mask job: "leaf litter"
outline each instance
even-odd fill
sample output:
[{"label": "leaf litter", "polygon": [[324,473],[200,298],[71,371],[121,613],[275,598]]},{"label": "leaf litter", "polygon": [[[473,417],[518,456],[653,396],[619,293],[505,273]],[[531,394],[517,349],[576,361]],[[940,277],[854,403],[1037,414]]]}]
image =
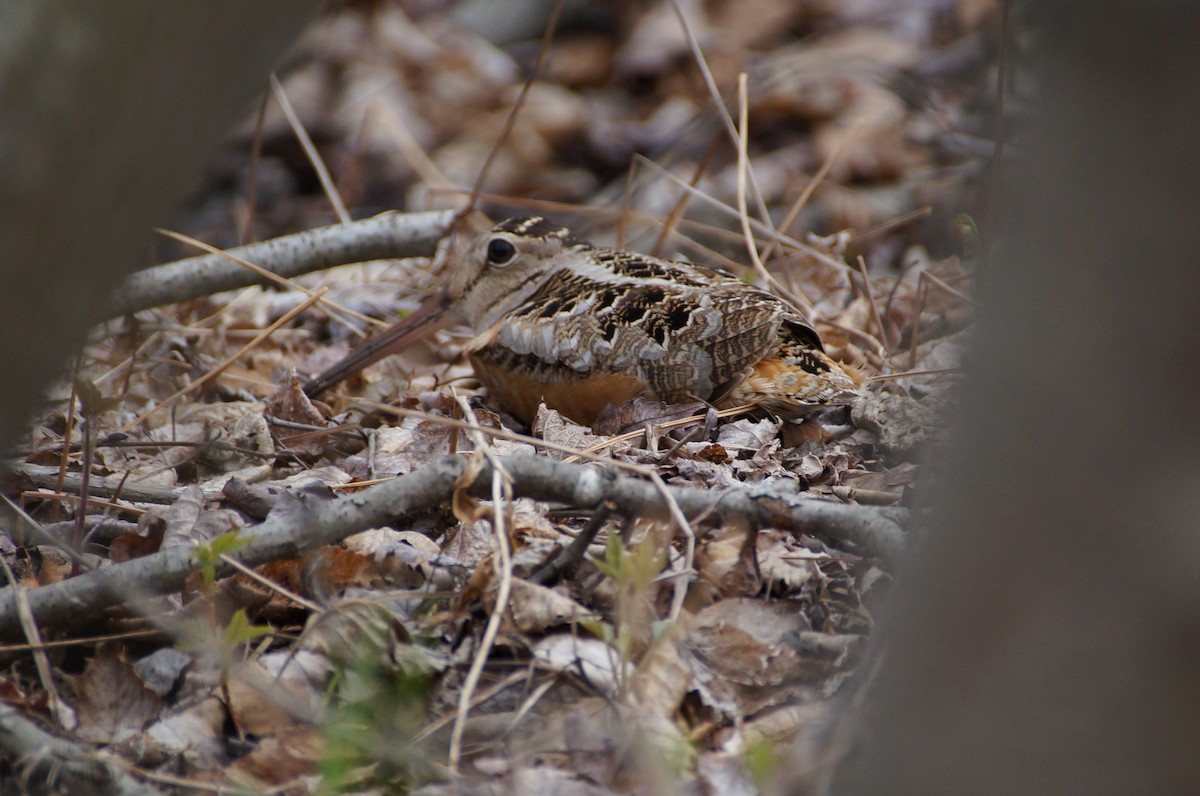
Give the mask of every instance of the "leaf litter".
[{"label": "leaf litter", "polygon": [[[838,753],[825,740],[885,598],[893,568],[853,543],[805,528],[758,526],[720,512],[693,518],[694,557],[670,517],[522,499],[500,506],[463,491],[447,504],[243,574],[194,574],[181,591],[151,595],[132,582],[120,609],[95,614],[84,628],[39,628],[53,647],[54,673],[79,727],[57,727],[29,656],[10,652],[0,686],[29,718],[122,757],[161,788],[229,788],[429,793],[819,792]],[[997,7],[990,2],[867,3],[679,2],[724,101],[733,104],[738,72],[748,73],[753,214],[760,201],[785,237],[756,241],[775,280],[805,297],[830,354],[863,370],[871,385],[855,406],[788,423],[763,415],[719,417],[702,407],[617,406],[590,429],[543,407],[531,430],[489,405],[463,357],[464,330],[451,328],[373,366],[319,402],[304,397],[299,378],[337,360],[364,330],[310,307],[202,384],[207,372],[308,297],[300,290],[251,288],[141,312],[98,327],[76,363],[78,381],[95,392],[85,431],[67,378],[32,425],[20,459],[78,475],[90,445],[92,476],[119,487],[87,515],[138,509],[138,530],[81,540],[101,568],[180,545],[220,559],[223,534],[275,515],[302,525],[311,505],[357,499],[364,484],[480,452],[457,401],[466,396],[498,461],[521,452],[621,469],[704,490],[764,489],[790,499],[911,507],[921,451],[937,447],[975,306],[971,298],[979,254],[953,221],[978,201],[987,147],[994,85]],[[735,268],[748,260],[736,213],[738,163],[672,2],[573,8],[485,182],[482,207],[494,216],[542,212],[600,242]],[[317,20],[280,75],[281,86],[356,217],[392,208],[458,207],[498,139],[533,60],[546,19],[486,20],[486,4],[338,3]],[[232,132],[180,229],[222,248],[330,223],[335,215],[279,106],[267,102],[259,133],[252,118]],[[296,281],[382,322],[412,310],[438,282],[426,260],[349,265]],[[24,588],[35,589],[75,574],[45,539],[5,526],[4,555]],[[40,526],[73,525],[79,498],[18,479],[8,492]],[[460,697],[503,582],[508,603],[464,717]],[[168,506],[119,500],[123,484],[174,489]],[[810,780],[780,781],[766,761],[792,755]],[[503,511],[512,563],[499,567],[494,511]],[[446,758],[454,723],[463,726],[463,754],[455,772]],[[173,239],[159,244],[163,261],[194,253]],[[689,583],[677,621],[669,621],[677,583]],[[170,411],[158,404],[191,385]]]}]

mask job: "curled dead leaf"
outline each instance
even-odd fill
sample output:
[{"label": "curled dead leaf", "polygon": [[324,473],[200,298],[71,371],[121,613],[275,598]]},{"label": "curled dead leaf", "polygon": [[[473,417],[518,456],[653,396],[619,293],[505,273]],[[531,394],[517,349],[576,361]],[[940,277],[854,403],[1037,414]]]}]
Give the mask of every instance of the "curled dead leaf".
[{"label": "curled dead leaf", "polygon": [[460,522],[467,523],[474,522],[486,516],[487,510],[481,508],[478,501],[469,494],[467,490],[472,486],[482,472],[484,461],[483,456],[478,454],[470,457],[461,475],[456,479],[453,489],[451,504],[452,510],[455,516]]},{"label": "curled dead leaf", "polygon": [[[554,627],[573,623],[593,614],[574,600],[552,589],[518,579],[513,579],[508,612],[516,629],[522,633],[540,634]],[[485,604],[489,612],[494,608],[495,588],[490,588],[485,598]]]}]

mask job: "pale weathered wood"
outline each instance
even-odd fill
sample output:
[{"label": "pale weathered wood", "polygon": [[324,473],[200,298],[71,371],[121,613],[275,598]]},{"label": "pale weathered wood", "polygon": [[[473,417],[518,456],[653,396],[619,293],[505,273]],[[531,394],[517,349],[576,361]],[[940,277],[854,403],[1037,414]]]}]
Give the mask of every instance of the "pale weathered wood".
[{"label": "pale weathered wood", "polygon": [[970,794],[974,796],[1199,793],[1200,681],[1200,551],[1197,449],[1200,444],[1200,350],[1195,343],[1200,292],[1200,237],[1195,216],[1200,170],[1195,131],[1200,130],[1200,62],[1196,58],[1200,6],[1190,2],[1131,4],[1061,2],[1042,5],[1040,97],[1015,145],[1013,192],[1004,204],[1010,223],[997,240],[976,353],[952,452],[943,463],[938,515],[910,570],[901,574],[878,685],[868,696],[863,741],[834,792],[848,794]]}]

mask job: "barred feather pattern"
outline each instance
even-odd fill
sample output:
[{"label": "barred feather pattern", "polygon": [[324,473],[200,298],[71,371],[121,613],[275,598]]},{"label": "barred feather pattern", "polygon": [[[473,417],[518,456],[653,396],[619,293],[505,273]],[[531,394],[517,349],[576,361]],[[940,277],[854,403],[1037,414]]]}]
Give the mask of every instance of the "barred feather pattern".
[{"label": "barred feather pattern", "polygon": [[848,400],[861,385],[855,373],[828,358],[813,327],[787,302],[720,270],[613,249],[595,247],[540,216],[505,220],[477,240],[450,280],[461,312],[475,327],[476,335],[467,352],[483,384],[514,412],[529,422],[540,399],[579,422],[590,423],[604,402],[616,403],[640,395],[668,402],[695,400],[756,404],[783,417],[799,417],[814,408]]}]

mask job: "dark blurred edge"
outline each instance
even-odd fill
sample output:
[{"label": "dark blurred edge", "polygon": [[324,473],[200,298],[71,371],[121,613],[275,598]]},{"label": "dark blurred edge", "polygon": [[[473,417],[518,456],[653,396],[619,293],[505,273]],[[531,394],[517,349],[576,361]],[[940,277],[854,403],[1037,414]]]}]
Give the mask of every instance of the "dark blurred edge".
[{"label": "dark blurred edge", "polygon": [[[1055,2],[1041,5],[1039,100],[1016,139],[1025,160],[1014,161],[972,372],[957,421],[957,441],[943,464],[934,525],[899,580],[878,681],[866,700],[861,734],[832,791],[841,794],[1200,794],[1200,413],[1200,227],[1196,201],[1200,184],[1200,3],[1186,2],[1116,3]],[[798,792],[799,776],[784,791]]]},{"label": "dark blurred edge", "polygon": [[0,4],[0,332],[5,343],[0,347],[0,441],[10,443],[36,406],[48,380],[61,373],[90,325],[103,319],[106,298],[130,269],[147,264],[154,227],[169,222],[177,205],[197,183],[200,170],[222,134],[252,109],[252,99],[266,88],[268,71],[303,29],[319,5],[318,0],[263,0],[251,3],[228,0],[123,0],[118,3],[69,2],[65,0],[14,0]]}]

